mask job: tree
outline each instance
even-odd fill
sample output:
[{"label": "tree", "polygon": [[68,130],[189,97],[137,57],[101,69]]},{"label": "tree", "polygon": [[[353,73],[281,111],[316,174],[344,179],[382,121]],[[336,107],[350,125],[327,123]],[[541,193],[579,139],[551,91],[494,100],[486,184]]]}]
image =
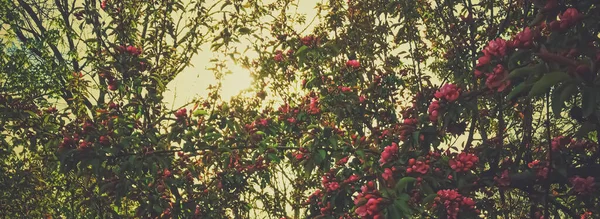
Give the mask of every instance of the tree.
[{"label": "tree", "polygon": [[[417,1],[331,1],[316,5],[318,24],[310,34],[297,29],[304,17],[288,13],[298,6],[292,1],[194,1],[186,3],[178,1],[28,2],[28,0],[5,1],[0,8],[6,32],[2,41],[0,115],[2,126],[2,188],[12,188],[1,193],[3,216],[56,217],[266,218],[507,218],[596,217],[600,212],[595,168],[599,167],[598,74],[600,13],[596,1]],[[219,95],[220,83],[210,89],[210,94],[177,109],[168,109],[163,102],[164,87],[190,64],[190,59],[204,43],[254,72],[254,96],[222,100]],[[223,60],[215,59],[213,71],[219,79],[224,71]],[[247,50],[259,54],[252,60],[237,49],[248,41]],[[55,102],[65,103],[66,107],[54,107]]]}]

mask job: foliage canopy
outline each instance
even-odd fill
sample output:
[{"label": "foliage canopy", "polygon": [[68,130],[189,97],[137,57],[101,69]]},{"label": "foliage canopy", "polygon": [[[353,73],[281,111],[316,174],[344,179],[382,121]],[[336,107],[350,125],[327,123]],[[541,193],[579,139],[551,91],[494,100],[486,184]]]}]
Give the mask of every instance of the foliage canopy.
[{"label": "foliage canopy", "polygon": [[[594,218],[600,215],[598,180],[600,164],[600,80],[598,76],[600,60],[600,9],[596,0],[473,1],[469,0],[329,0],[316,4],[317,17],[311,22],[296,12],[298,1],[285,0],[267,1],[252,0],[78,1],[0,0],[1,39],[0,68],[0,216],[12,218],[437,218]],[[252,95],[223,100],[220,96],[221,81],[209,88],[210,93],[174,110],[166,106],[163,96],[168,83],[192,64],[191,59],[204,45],[227,58],[207,58],[217,79],[222,79],[228,58],[248,69],[254,78]],[[316,25],[310,33],[303,29],[311,24]]]}]

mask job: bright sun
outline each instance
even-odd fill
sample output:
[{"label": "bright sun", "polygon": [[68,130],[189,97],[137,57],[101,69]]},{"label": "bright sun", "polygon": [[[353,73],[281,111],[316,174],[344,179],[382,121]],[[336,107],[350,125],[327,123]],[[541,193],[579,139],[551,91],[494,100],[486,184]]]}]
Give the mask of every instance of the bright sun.
[{"label": "bright sun", "polygon": [[222,97],[224,100],[228,100],[232,97],[238,95],[242,91],[251,87],[252,79],[250,75],[250,70],[244,68],[231,62],[227,64],[232,73],[224,77],[222,89]]}]

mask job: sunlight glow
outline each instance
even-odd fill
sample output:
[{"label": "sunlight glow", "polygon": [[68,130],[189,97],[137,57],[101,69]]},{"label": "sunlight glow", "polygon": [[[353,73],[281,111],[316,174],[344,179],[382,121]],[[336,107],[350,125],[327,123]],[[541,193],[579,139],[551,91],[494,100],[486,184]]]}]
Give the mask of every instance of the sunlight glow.
[{"label": "sunlight glow", "polygon": [[231,74],[224,76],[221,95],[224,100],[229,100],[232,96],[237,96],[240,92],[250,88],[252,83],[252,79],[250,75],[250,71],[238,65],[232,63],[228,64]]}]

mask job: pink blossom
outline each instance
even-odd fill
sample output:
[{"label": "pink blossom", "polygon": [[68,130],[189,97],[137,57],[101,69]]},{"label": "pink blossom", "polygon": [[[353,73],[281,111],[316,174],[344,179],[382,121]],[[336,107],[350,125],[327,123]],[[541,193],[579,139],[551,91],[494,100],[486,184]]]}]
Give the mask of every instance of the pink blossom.
[{"label": "pink blossom", "polygon": [[377,218],[382,217],[378,215],[380,215],[381,207],[380,205],[383,199],[380,196],[379,192],[374,189],[374,184],[371,180],[367,185],[361,187],[361,192],[355,197],[353,201],[356,206],[355,213],[360,216],[364,218],[364,217],[373,218]]},{"label": "pink blossom", "polygon": [[281,62],[285,59],[284,58],[283,54],[281,50],[277,50],[275,53],[275,56],[272,58],[277,62]]},{"label": "pink blossom", "polygon": [[372,198],[370,199],[369,199],[366,205],[367,205],[367,210],[368,214],[372,215],[376,214],[378,210],[378,206],[380,202],[381,199],[379,198]]},{"label": "pink blossom", "polygon": [[128,53],[135,56],[139,56],[142,52],[142,49],[134,46],[129,45],[131,46],[127,46],[125,49]]},{"label": "pink blossom", "polygon": [[531,168],[533,168],[539,165],[540,163],[540,161],[539,160],[535,160],[533,161],[529,163],[528,162],[528,167]]},{"label": "pink blossom", "polygon": [[82,150],[87,148],[91,146],[92,144],[93,143],[83,140],[79,143],[79,145],[78,149]]},{"label": "pink blossom", "polygon": [[492,90],[496,90],[497,92],[501,92],[505,90],[510,84],[510,80],[505,80],[508,75],[508,71],[500,64],[498,64],[494,69],[492,73],[488,74],[488,79],[487,77],[486,83],[487,87]]},{"label": "pink blossom", "polygon": [[352,88],[343,86],[339,86],[338,89],[342,92],[346,93],[347,92],[351,92],[352,90]]},{"label": "pink blossom", "polygon": [[366,217],[368,213],[367,212],[367,206],[365,205],[363,205],[361,206],[357,208],[356,207],[355,213],[360,216],[362,217]]},{"label": "pink blossom", "polygon": [[354,175],[351,175],[348,179],[344,180],[344,183],[348,183],[355,182],[359,180],[359,177],[357,175],[353,174]]},{"label": "pink blossom", "polygon": [[505,187],[510,185],[510,179],[509,172],[508,170],[504,170],[499,178],[497,177],[494,178],[494,179],[499,186],[501,186]]},{"label": "pink blossom", "polygon": [[349,67],[356,69],[360,67],[360,64],[358,60],[349,60],[346,62],[346,66]]},{"label": "pink blossom", "polygon": [[469,209],[474,209],[475,201],[468,197],[464,197],[455,190],[446,189],[448,190],[440,190],[437,192],[437,196],[434,200],[438,203],[444,205],[447,215],[448,219],[457,219],[459,211],[460,211],[460,207],[465,207]]},{"label": "pink blossom", "polygon": [[480,67],[490,64],[491,58],[489,55],[485,55],[481,57],[480,57],[477,62],[476,67]]},{"label": "pink blossom", "polygon": [[107,5],[107,1],[109,0],[103,0],[101,3],[101,9],[106,10]]},{"label": "pink blossom", "polygon": [[263,118],[258,120],[258,124],[263,127],[267,127],[268,125],[268,120]]},{"label": "pink blossom", "polygon": [[338,182],[330,182],[332,183],[328,183],[327,187],[328,191],[335,191],[339,189],[340,187]]},{"label": "pink blossom", "polygon": [[449,102],[452,102],[459,98],[460,92],[460,88],[459,88],[454,84],[446,84],[440,88],[435,94],[434,96],[439,99],[444,99]]},{"label": "pink blossom", "polygon": [[431,122],[435,122],[437,121],[440,107],[439,101],[432,101],[428,108],[429,118]]},{"label": "pink blossom", "polygon": [[572,141],[570,139],[564,136],[559,136],[554,138],[553,138],[551,143],[551,147],[553,151],[556,151],[562,148],[564,148],[564,146]]},{"label": "pink blossom", "polygon": [[415,125],[418,121],[417,119],[409,118],[405,119],[403,121],[404,124],[409,125]]},{"label": "pink blossom", "polygon": [[108,86],[107,87],[108,89],[112,91],[116,91],[118,88],[118,83],[116,80],[114,81],[109,82]]},{"label": "pink blossom", "polygon": [[528,162],[528,167],[534,170],[538,179],[542,179],[542,180],[547,178],[549,172],[549,168],[542,163],[542,162],[538,160],[535,160],[529,163]]},{"label": "pink blossom", "polygon": [[592,219],[593,217],[592,218],[593,213],[592,212],[588,210],[589,211],[587,211],[580,215],[580,219]]},{"label": "pink blossom", "polygon": [[391,169],[390,168],[386,168],[384,171],[384,173],[382,173],[382,177],[387,181],[391,179],[393,179],[393,173]]},{"label": "pink blossom", "polygon": [[311,46],[315,43],[316,39],[316,37],[312,35],[308,35],[310,36],[306,36],[302,38],[301,39],[302,44],[306,46]]},{"label": "pink blossom", "polygon": [[381,156],[379,162],[383,165],[386,163],[391,161],[393,157],[397,155],[398,151],[398,146],[396,143],[392,143],[392,145],[385,147],[383,153],[382,151]]},{"label": "pink blossom", "polygon": [[484,49],[483,52],[485,56],[489,56],[502,57],[506,55],[507,45],[507,41],[501,38],[496,38],[498,39],[493,40],[492,39]]},{"label": "pink blossom", "polygon": [[376,198],[371,198],[367,200],[366,204],[363,205],[357,208],[355,211],[359,216],[364,217],[368,216],[369,215],[373,216],[378,214],[379,208],[378,210],[379,206],[380,200]]},{"label": "pink blossom", "polygon": [[324,175],[322,177],[322,186],[324,187],[328,187],[328,183],[330,182],[330,175],[328,174]]},{"label": "pink blossom", "polygon": [[475,69],[474,71],[474,75],[478,78],[482,76],[483,76],[483,72],[479,70]]},{"label": "pink blossom", "polygon": [[186,116],[187,114],[187,109],[185,108],[183,108],[178,110],[174,113],[177,118],[182,118]]},{"label": "pink blossom", "polygon": [[558,4],[557,0],[548,0],[544,6],[544,10],[548,11],[552,10],[558,6]]},{"label": "pink blossom", "polygon": [[337,161],[339,162],[335,163],[338,165],[345,165],[348,161],[348,157],[346,157],[348,156],[344,157]]},{"label": "pink blossom", "polygon": [[474,168],[477,163],[478,163],[479,159],[476,155],[468,153],[462,152],[456,158],[449,160],[449,164],[451,168],[457,172],[465,172],[470,170]]},{"label": "pink blossom", "polygon": [[318,189],[316,190],[309,196],[307,201],[305,202],[310,204],[311,200],[319,199],[324,195],[320,192],[322,191]]},{"label": "pink blossom", "polygon": [[411,169],[413,173],[414,172],[422,174],[426,174],[428,171],[430,167],[429,165],[424,162],[420,161],[416,161],[414,165],[413,164],[410,168],[406,168],[408,169],[406,170]]},{"label": "pink blossom", "polygon": [[310,102],[308,112],[311,114],[318,114],[320,111],[319,105],[319,101],[317,97],[314,97],[310,99]]},{"label": "pink blossom", "polygon": [[359,101],[360,103],[364,103],[366,101],[366,97],[364,95],[360,95],[362,96],[359,96]]},{"label": "pink blossom", "polygon": [[523,31],[519,32],[514,38],[511,43],[512,47],[519,48],[529,48],[532,46],[534,37],[535,36],[533,31],[528,27],[526,27]]},{"label": "pink blossom", "polygon": [[595,181],[594,177],[588,176],[587,178],[583,178],[578,176],[576,176],[572,178],[571,177],[570,181],[573,187],[573,190],[579,194],[581,194],[581,195],[590,193],[594,191]]},{"label": "pink blossom", "polygon": [[164,169],[163,172],[163,176],[166,177],[170,177],[171,176],[171,172],[167,169]]},{"label": "pink blossom", "polygon": [[290,118],[289,118],[286,120],[290,123],[296,123],[296,118],[292,117]]},{"label": "pink blossom", "polygon": [[[292,154],[294,158],[298,161],[301,161],[306,158],[305,154],[302,150],[299,152],[295,152]],[[303,149],[302,147],[301,149]]]},{"label": "pink blossom", "polygon": [[468,197],[464,197],[462,203],[463,204],[467,206],[474,206],[475,204],[475,202],[473,201],[474,200]]},{"label": "pink blossom", "polygon": [[567,10],[560,15],[559,14],[560,23],[560,27],[561,29],[565,29],[577,23],[582,16],[581,15],[577,9],[573,8],[568,8]]}]

